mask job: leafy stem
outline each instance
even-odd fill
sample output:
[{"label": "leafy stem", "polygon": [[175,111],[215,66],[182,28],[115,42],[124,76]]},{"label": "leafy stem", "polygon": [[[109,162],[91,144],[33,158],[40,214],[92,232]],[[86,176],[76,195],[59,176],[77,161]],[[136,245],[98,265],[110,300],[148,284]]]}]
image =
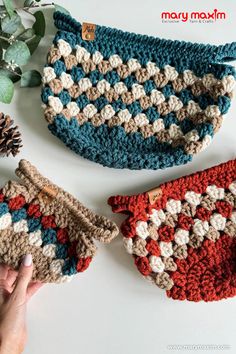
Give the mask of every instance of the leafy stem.
[{"label": "leafy stem", "polygon": [[0,65],[0,69],[8,70],[8,71],[17,76],[21,78],[22,75],[13,70],[9,67],[5,68],[7,67]]},{"label": "leafy stem", "polygon": [[54,5],[56,4],[52,3],[38,4],[33,2],[32,4],[28,6],[20,7],[16,8],[16,10],[21,10],[29,14],[30,15],[34,16],[34,14],[29,10],[34,9],[45,7],[55,6]]},{"label": "leafy stem", "polygon": [[52,1],[52,3],[39,4],[33,3],[29,6],[25,7],[21,7],[15,9],[17,10],[22,10],[27,11],[31,9],[32,8],[37,8],[46,7],[53,6],[55,5]]},{"label": "leafy stem", "polygon": [[[68,14],[69,12],[61,6],[54,3],[54,0],[46,0],[47,2],[41,4],[41,0],[24,0],[23,4],[16,6],[17,2],[12,0],[3,0],[0,5],[0,102],[9,103],[11,102],[14,92],[14,83],[20,81],[20,87],[35,87],[41,85],[42,79],[40,72],[34,69],[24,71],[22,69],[29,61],[32,55],[39,45],[40,41],[45,35],[46,22],[45,15],[47,8],[54,8],[54,11],[60,11]],[[33,20],[31,26],[26,28],[24,25],[24,13],[30,14]]]},{"label": "leafy stem", "polygon": [[9,38],[5,37],[1,35],[0,34],[0,39],[5,40],[3,41],[9,42]]}]

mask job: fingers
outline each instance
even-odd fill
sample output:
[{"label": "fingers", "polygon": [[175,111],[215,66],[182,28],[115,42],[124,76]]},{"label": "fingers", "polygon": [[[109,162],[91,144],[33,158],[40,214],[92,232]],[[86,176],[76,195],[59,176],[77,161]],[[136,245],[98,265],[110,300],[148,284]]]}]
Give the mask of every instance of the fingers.
[{"label": "fingers", "polygon": [[9,271],[9,267],[7,265],[1,264],[0,265],[0,306],[3,304],[8,295],[12,293],[13,289],[12,288],[12,284],[14,283],[9,283],[8,278]]},{"label": "fingers", "polygon": [[12,293],[12,288],[8,283],[6,280],[0,280],[0,307],[1,305],[5,299],[6,296]]},{"label": "fingers", "polygon": [[26,299],[27,293],[27,289],[32,277],[33,267],[32,260],[32,256],[29,254],[24,257],[18,273],[18,275],[16,279],[16,284],[13,293],[18,295],[19,296],[23,299]]},{"label": "fingers", "polygon": [[8,270],[7,279],[7,284],[8,282],[9,286],[14,287],[14,284],[16,280],[18,273],[18,272],[12,269],[10,269]]},{"label": "fingers", "polygon": [[9,268],[10,267],[4,264],[0,264],[0,280],[6,280],[7,278]]},{"label": "fingers", "polygon": [[27,291],[27,300],[29,300],[43,285],[43,283],[37,282],[33,282],[29,284]]}]

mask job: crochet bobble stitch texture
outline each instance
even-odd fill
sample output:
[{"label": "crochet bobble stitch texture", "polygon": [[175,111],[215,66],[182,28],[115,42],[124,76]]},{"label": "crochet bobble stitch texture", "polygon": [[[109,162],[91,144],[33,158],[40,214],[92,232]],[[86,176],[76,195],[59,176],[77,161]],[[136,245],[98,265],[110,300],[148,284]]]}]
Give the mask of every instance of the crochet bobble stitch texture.
[{"label": "crochet bobble stitch texture", "polygon": [[124,32],[106,27],[96,26],[95,41],[86,41],[81,38],[81,24],[69,16],[56,12],[54,16],[58,31],[48,55],[48,63],[44,69],[42,100],[44,105],[45,117],[53,134],[57,136],[70,148],[84,157],[109,167],[137,169],[158,169],[186,163],[191,160],[193,155],[205,149],[221,126],[224,115],[229,109],[236,74],[234,67],[219,62],[236,59],[236,43],[228,44],[224,46],[215,46],[166,40]]},{"label": "crochet bobble stitch texture", "polygon": [[149,196],[148,192],[133,196],[119,196],[111,197],[108,202],[112,207],[113,212],[131,215],[124,222],[121,228],[124,235],[124,244],[127,252],[133,255],[135,264],[142,275],[162,289],[166,290],[168,296],[178,300],[205,301],[211,301],[236,296],[236,159],[207,170],[163,184],[159,187],[160,198],[152,205],[149,201]]},{"label": "crochet bobble stitch texture", "polygon": [[[23,256],[28,253],[32,253],[34,264],[33,279],[45,282],[64,282],[70,280],[73,275],[86,269],[89,265],[96,251],[94,239],[108,244],[118,233],[118,229],[116,225],[104,217],[97,215],[85,207],[71,195],[52,183],[41,175],[28,161],[21,160],[15,174],[21,179],[21,183],[10,181],[0,191],[0,260],[17,270]],[[52,197],[47,191],[51,190],[55,193]]]}]

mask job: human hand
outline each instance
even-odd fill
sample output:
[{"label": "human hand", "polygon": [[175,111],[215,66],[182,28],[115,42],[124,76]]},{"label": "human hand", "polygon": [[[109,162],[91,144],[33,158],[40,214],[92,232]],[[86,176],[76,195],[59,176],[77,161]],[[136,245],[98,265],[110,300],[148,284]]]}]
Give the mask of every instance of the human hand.
[{"label": "human hand", "polygon": [[26,308],[27,302],[32,296],[43,284],[39,282],[33,282],[31,281],[33,269],[32,259],[32,255],[26,255],[23,260],[18,272],[11,269],[6,265],[0,264],[0,354],[19,354],[23,352],[25,346],[27,333],[26,326]]}]

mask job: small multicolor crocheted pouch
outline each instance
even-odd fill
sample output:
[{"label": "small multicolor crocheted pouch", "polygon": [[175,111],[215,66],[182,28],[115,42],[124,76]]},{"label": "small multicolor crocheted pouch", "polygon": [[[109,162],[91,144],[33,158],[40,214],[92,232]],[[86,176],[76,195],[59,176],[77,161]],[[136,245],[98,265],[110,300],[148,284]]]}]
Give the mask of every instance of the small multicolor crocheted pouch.
[{"label": "small multicolor crocheted pouch", "polygon": [[108,202],[115,213],[130,214],[122,225],[121,229],[124,235],[124,244],[128,253],[132,254],[138,269],[144,276],[162,289],[166,290],[169,297],[180,300],[203,301],[211,301],[236,296],[236,159],[215,167],[184,177],[163,184],[154,190],[133,196],[119,196],[111,197]]},{"label": "small multicolor crocheted pouch", "polygon": [[42,99],[44,106],[45,117],[49,124],[49,130],[73,150],[84,157],[108,167],[136,169],[158,169],[186,163],[191,160],[193,156],[207,147],[222,124],[223,116],[229,109],[236,75],[233,67],[222,63],[236,59],[236,42],[219,46],[199,44],[161,39],[88,24],[81,24],[67,15],[57,12],[54,16],[58,30],[48,56],[47,64],[44,69]]},{"label": "small multicolor crocheted pouch", "polygon": [[9,181],[0,192],[0,262],[5,263],[16,269],[18,268],[23,256],[29,253],[33,255],[34,268],[33,279],[45,282],[63,282],[69,280],[73,274],[86,270],[96,251],[94,239],[107,243],[119,233],[116,225],[102,216],[97,215],[85,207],[71,195],[52,183],[41,175],[28,161],[21,160],[15,174],[20,178],[22,182]]}]

